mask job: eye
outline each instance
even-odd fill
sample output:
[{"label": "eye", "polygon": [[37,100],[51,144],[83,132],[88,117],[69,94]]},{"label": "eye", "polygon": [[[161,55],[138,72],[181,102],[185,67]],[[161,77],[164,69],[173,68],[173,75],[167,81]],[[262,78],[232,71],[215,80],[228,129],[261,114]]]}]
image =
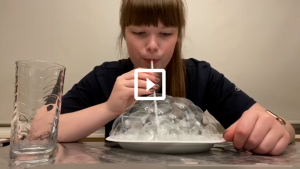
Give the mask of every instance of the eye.
[{"label": "eye", "polygon": [[133,32],[133,34],[140,35],[144,35],[146,33],[144,32]]},{"label": "eye", "polygon": [[159,33],[164,36],[168,36],[172,35],[172,33]]}]

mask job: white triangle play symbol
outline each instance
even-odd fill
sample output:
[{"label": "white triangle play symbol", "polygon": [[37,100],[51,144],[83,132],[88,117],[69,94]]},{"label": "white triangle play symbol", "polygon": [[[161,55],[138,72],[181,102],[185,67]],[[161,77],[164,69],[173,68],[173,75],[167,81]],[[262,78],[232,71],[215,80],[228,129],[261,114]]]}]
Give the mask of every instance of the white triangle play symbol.
[{"label": "white triangle play symbol", "polygon": [[147,91],[155,85],[154,83],[147,78],[146,77],[147,81],[146,88]]}]

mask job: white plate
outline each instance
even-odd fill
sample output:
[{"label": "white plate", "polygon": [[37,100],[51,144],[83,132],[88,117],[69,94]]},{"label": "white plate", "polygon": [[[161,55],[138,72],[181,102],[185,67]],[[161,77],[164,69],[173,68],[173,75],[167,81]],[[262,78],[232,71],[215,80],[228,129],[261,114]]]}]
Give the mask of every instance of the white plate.
[{"label": "white plate", "polygon": [[215,144],[217,144],[227,142],[223,139],[218,141],[143,141],[123,140],[119,140],[109,137],[105,139],[113,142],[118,142],[121,147],[128,150],[144,152],[158,153],[169,154],[174,154],[193,153],[197,153],[209,151],[214,145]]}]

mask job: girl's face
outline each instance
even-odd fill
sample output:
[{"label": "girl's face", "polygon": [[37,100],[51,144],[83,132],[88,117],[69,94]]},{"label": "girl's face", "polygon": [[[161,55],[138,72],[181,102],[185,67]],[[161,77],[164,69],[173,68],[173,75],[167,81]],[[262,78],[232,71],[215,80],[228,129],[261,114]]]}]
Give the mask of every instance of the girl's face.
[{"label": "girl's face", "polygon": [[125,34],[124,36],[127,46],[128,53],[130,58],[133,63],[135,68],[139,67],[144,68],[151,68],[151,60],[153,60],[153,64],[154,68],[159,68],[164,69],[167,65],[171,59],[173,54],[178,37],[178,27],[165,27],[160,21],[157,27],[152,26],[137,26],[131,25],[125,28]]}]

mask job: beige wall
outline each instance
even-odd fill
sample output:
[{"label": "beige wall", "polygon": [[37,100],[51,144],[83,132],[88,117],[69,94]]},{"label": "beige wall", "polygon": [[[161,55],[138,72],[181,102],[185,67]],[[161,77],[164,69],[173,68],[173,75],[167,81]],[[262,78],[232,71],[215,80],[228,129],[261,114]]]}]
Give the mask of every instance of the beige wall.
[{"label": "beige wall", "polygon": [[[186,0],[188,7],[188,16],[187,37],[184,44],[184,53],[186,58],[191,57],[210,62],[213,66],[224,74],[263,105],[290,120],[300,121],[300,20],[300,0],[225,0]],[[0,94],[0,123],[9,123],[12,113],[14,77],[14,61],[21,59],[36,59],[57,62],[67,67],[65,86],[65,92],[95,66],[105,61],[118,59],[118,53],[116,49],[116,39],[118,35],[118,9],[120,0],[42,0],[28,0],[24,1],[10,0],[0,0]]]}]

